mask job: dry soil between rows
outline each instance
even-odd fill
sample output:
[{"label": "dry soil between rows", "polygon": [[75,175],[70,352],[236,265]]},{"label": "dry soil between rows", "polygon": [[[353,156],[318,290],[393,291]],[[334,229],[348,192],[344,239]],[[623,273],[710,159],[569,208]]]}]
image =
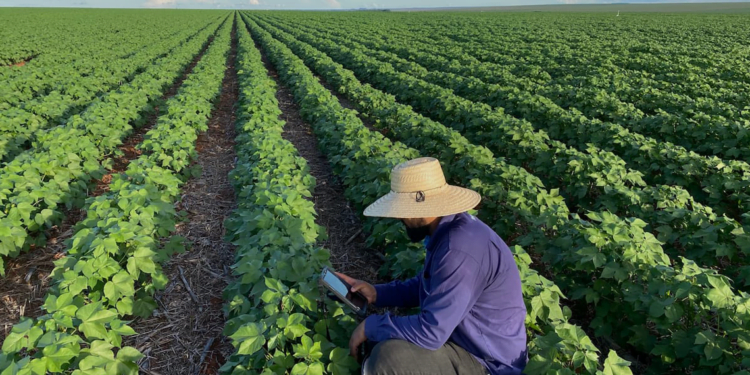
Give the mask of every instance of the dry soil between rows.
[{"label": "dry soil between rows", "polygon": [[239,95],[236,66],[237,43],[236,34],[233,29],[231,50],[227,62],[227,67],[220,98],[213,111],[208,126],[208,131],[199,136],[196,147],[198,154],[197,163],[203,171],[201,175],[188,181],[182,188],[183,194],[177,208],[187,214],[185,221],[177,226],[176,235],[185,237],[191,243],[187,252],[172,257],[164,266],[164,271],[170,281],[166,289],[156,295],[158,308],[151,317],[133,322],[132,326],[139,334],[126,340],[125,344],[134,346],[147,356],[138,363],[142,373],[151,374],[215,374],[233,349],[221,333],[225,323],[222,294],[228,283],[230,270],[234,257],[234,246],[223,240],[225,233],[224,222],[236,205],[235,195],[227,174],[234,168],[235,154],[234,150],[235,120],[234,106]]}]

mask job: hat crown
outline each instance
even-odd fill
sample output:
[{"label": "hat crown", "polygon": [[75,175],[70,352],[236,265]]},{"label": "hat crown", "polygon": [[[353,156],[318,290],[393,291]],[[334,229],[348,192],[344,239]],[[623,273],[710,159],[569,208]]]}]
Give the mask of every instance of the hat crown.
[{"label": "hat crown", "polygon": [[447,184],[440,164],[436,158],[424,157],[405,162],[398,165],[392,170],[391,177],[391,191],[398,193],[410,193],[420,191],[425,191],[440,188]]}]

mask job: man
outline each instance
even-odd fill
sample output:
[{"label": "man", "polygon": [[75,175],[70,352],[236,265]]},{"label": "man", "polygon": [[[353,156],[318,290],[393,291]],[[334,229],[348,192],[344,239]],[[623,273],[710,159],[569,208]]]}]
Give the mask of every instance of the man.
[{"label": "man", "polygon": [[339,273],[352,287],[352,292],[360,292],[376,307],[421,307],[420,313],[412,316],[371,315],[354,330],[349,344],[352,355],[356,356],[358,347],[366,341],[378,342],[363,365],[363,373],[369,375],[426,374],[438,375],[473,374],[479,375],[520,374],[527,362],[525,321],[526,309],[523,301],[519,272],[509,248],[499,236],[482,221],[465,212],[478,204],[481,198],[476,192],[447,184],[439,162],[433,158],[420,158],[397,165],[391,173],[391,192],[366,208],[364,215],[401,219],[412,242],[424,241],[427,249],[425,264],[419,275],[407,281],[398,281],[374,286]]}]

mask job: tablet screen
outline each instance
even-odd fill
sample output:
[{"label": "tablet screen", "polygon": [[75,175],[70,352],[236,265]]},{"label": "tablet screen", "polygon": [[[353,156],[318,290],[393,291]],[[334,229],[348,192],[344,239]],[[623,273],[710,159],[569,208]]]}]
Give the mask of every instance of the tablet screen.
[{"label": "tablet screen", "polygon": [[344,296],[349,297],[349,291],[344,283],[332,272],[326,272],[324,276],[324,281],[330,286],[336,290],[340,295]]},{"label": "tablet screen", "polygon": [[324,272],[323,278],[325,283],[326,283],[337,292],[351,302],[356,306],[360,308],[364,308],[368,302],[358,293],[351,293],[348,286],[339,278],[332,272]]}]

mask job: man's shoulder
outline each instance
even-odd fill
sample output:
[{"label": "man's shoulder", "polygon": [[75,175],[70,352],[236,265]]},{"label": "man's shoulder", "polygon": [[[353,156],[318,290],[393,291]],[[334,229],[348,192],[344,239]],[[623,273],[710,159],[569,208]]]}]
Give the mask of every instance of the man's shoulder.
[{"label": "man's shoulder", "polygon": [[478,218],[467,213],[463,213],[458,215],[451,224],[446,234],[447,245],[451,250],[467,252],[478,258],[483,258],[477,253],[487,249],[489,244],[500,240],[499,236],[488,226]]},{"label": "man's shoulder", "polygon": [[452,239],[461,240],[487,240],[497,235],[490,227],[475,216],[467,213],[461,213],[463,214],[458,214],[448,229],[448,233]]}]

